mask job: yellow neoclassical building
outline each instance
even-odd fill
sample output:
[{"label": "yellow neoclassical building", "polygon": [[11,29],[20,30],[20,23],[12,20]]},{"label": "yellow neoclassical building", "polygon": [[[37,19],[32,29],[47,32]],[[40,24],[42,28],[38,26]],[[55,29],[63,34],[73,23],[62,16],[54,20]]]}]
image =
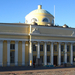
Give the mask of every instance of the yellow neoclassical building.
[{"label": "yellow neoclassical building", "polygon": [[74,65],[75,63],[75,28],[71,28],[66,25],[66,24],[62,26],[55,26],[54,23],[54,16],[52,15],[47,11],[43,9],[41,5],[38,5],[38,9],[34,10],[27,15],[26,15],[25,19],[25,23],[0,23],[0,66],[28,66],[28,65],[32,66],[34,61],[37,64],[41,63],[43,65],[50,65],[48,64],[55,65],[60,65],[64,63],[67,63],[69,65]]}]

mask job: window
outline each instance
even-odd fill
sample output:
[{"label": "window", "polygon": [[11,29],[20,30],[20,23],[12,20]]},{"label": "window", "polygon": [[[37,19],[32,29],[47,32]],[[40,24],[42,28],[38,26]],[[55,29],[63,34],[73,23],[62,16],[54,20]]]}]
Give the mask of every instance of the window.
[{"label": "window", "polygon": [[36,56],[33,56],[33,62],[36,63]]},{"label": "window", "polygon": [[15,49],[15,44],[10,44],[10,49]]},{"label": "window", "polygon": [[69,56],[67,56],[67,62],[69,62]]},{"label": "window", "polygon": [[47,56],[47,63],[50,63],[50,56]]},{"label": "window", "polygon": [[64,56],[61,56],[61,62],[64,62]]},{"label": "window", "polygon": [[40,51],[43,51],[43,45],[40,45]]},{"label": "window", "polygon": [[73,56],[73,62],[75,62],[75,56]]},{"label": "window", "polygon": [[57,45],[54,45],[54,51],[57,51]]},{"label": "window", "polygon": [[75,46],[73,46],[73,50],[75,53]]},{"label": "window", "polygon": [[14,63],[15,61],[15,51],[11,51],[13,52],[10,52],[10,63]]},{"label": "window", "polygon": [[48,20],[49,19],[45,18],[41,21],[46,22],[48,22]]},{"label": "window", "polygon": [[61,51],[65,50],[64,49],[64,45],[61,45]]},{"label": "window", "polygon": [[31,21],[32,22],[37,22],[37,19],[36,18],[32,18]]},{"label": "window", "polygon": [[43,62],[43,56],[40,56],[41,60],[42,64]]},{"label": "window", "polygon": [[47,51],[50,51],[50,45],[47,45]]},{"label": "window", "polygon": [[54,22],[54,20],[52,20],[52,25]]},{"label": "window", "polygon": [[70,46],[68,44],[67,46],[67,52],[71,51],[70,50]]},{"label": "window", "polygon": [[34,43],[33,47],[33,51],[36,51],[36,47]]}]

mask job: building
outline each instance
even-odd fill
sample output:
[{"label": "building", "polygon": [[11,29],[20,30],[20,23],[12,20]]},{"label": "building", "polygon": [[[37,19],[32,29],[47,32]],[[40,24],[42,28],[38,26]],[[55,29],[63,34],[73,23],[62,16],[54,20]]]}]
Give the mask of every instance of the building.
[{"label": "building", "polygon": [[0,66],[28,66],[28,65],[32,66],[33,60],[34,62],[38,58],[40,58],[43,65],[49,65],[47,64],[55,65],[59,65],[63,64],[63,62],[67,63],[68,65],[73,64],[74,66],[75,62],[75,35],[74,31],[75,33],[75,28],[71,28],[66,25],[60,26],[54,26],[54,19],[53,15],[52,15],[47,11],[43,9],[41,5],[38,5],[38,9],[35,10],[29,13],[25,18],[25,23],[0,23]]}]

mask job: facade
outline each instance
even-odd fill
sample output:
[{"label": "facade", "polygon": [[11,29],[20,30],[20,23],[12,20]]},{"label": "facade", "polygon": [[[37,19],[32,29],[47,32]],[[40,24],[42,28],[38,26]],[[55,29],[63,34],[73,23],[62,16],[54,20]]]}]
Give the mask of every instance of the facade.
[{"label": "facade", "polygon": [[29,13],[25,18],[25,23],[0,23],[0,66],[27,66],[30,65],[31,67],[34,60],[36,64],[36,59],[39,58],[40,58],[43,65],[49,65],[47,64],[56,65],[60,65],[64,63],[67,63],[68,65],[72,64],[73,66],[75,63],[75,35],[74,31],[75,33],[75,28],[71,28],[66,25],[62,26],[54,26],[54,19],[53,15],[52,15],[47,11],[43,9],[41,5],[40,6],[39,4],[38,9],[37,9]]}]

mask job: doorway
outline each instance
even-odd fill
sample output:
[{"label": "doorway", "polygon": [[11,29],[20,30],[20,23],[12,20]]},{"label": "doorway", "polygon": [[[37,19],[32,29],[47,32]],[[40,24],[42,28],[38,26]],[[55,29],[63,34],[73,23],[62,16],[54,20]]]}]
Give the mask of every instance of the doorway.
[{"label": "doorway", "polygon": [[54,56],[54,65],[58,66],[57,65],[57,56]]}]

